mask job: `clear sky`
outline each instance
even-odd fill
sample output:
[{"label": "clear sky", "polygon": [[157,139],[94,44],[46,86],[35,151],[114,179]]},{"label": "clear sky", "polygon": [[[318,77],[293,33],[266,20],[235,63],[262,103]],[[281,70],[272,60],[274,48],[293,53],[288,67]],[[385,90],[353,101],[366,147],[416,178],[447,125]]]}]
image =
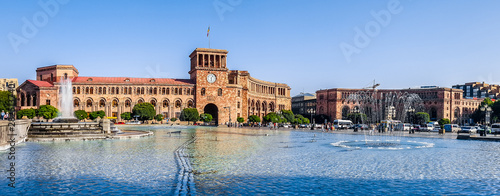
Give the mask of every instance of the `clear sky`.
[{"label": "clear sky", "polygon": [[189,54],[196,48],[208,48],[207,29],[210,25],[211,48],[228,50],[228,68],[235,70],[248,70],[253,77],[268,81],[286,83],[292,88],[292,96],[304,91],[309,92],[329,88],[362,88],[368,86],[374,79],[381,84],[380,88],[407,88],[425,85],[449,86],[474,81],[500,84],[500,0],[442,0],[438,1],[430,0],[367,0],[319,1],[277,0],[267,1],[233,0],[174,1],[158,0],[139,1],[123,0],[26,0],[22,1],[0,0],[0,53],[1,65],[0,78],[18,78],[21,83],[28,79],[35,79],[36,67],[58,64],[73,64],[83,76],[112,76],[189,78]]}]

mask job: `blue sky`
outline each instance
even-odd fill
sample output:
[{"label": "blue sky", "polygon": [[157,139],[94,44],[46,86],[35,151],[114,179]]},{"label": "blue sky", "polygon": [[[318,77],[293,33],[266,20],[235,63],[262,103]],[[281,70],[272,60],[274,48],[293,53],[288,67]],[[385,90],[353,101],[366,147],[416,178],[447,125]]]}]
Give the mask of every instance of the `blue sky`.
[{"label": "blue sky", "polygon": [[[36,67],[57,64],[72,64],[78,68],[81,76],[115,76],[189,78],[189,54],[196,48],[208,47],[207,28],[211,27],[211,48],[228,50],[228,68],[235,70],[248,70],[253,77],[267,81],[287,83],[292,89],[292,96],[304,91],[309,92],[329,88],[362,88],[368,86],[374,79],[381,84],[380,88],[406,88],[426,85],[449,86],[474,81],[500,84],[499,68],[500,56],[500,1],[490,0],[475,1],[455,0],[432,1],[428,0],[387,0],[313,1],[281,0],[265,1],[231,0],[183,1],[71,0],[44,0],[22,1],[0,0],[0,51],[1,65],[0,78],[17,78],[22,82],[27,79],[35,79]],[[27,25],[25,21],[34,26],[37,32],[25,31]],[[46,9],[39,4],[51,5]],[[379,14],[381,23],[373,13]]]}]

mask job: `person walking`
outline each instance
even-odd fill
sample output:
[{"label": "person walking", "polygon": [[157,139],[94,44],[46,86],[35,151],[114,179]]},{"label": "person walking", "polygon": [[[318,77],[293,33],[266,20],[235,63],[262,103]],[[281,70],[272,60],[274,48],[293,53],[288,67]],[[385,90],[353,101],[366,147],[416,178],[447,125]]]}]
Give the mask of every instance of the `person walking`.
[{"label": "person walking", "polygon": [[9,116],[9,115],[8,111],[4,116],[3,118],[4,120],[8,120]]}]

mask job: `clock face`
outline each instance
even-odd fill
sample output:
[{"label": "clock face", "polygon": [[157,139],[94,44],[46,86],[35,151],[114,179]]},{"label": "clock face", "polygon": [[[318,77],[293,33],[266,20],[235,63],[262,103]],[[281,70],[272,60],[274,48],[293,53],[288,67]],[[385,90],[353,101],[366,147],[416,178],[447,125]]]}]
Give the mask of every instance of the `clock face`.
[{"label": "clock face", "polygon": [[216,80],[216,76],[213,74],[208,74],[207,77],[207,81],[210,83],[214,83]]}]

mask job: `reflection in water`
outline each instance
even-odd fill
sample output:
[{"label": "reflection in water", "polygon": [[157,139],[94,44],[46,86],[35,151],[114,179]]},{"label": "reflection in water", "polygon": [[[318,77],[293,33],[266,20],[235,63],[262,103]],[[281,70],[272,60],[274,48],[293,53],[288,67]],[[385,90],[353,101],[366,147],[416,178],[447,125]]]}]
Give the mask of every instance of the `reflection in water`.
[{"label": "reflection in water", "polygon": [[[365,136],[311,132],[272,130],[265,129],[259,130],[202,127],[181,129],[170,127],[151,126],[140,128],[154,131],[155,135],[147,138],[119,140],[30,143],[21,144],[16,150],[16,167],[17,187],[14,194],[126,194],[154,194],[171,195],[176,188],[178,168],[174,156],[174,150],[195,134],[197,141],[187,147],[186,152],[194,170],[196,191],[200,195],[246,195],[250,194],[281,195],[299,194],[334,195],[364,195],[368,194],[383,195],[441,195],[456,194],[479,195],[500,195],[498,187],[500,171],[496,166],[500,160],[500,143],[417,138],[401,138],[401,143],[413,148],[396,150],[377,149],[363,150],[352,150],[331,145],[345,141],[363,141]],[[6,185],[7,181],[2,177],[0,182],[6,186],[0,186],[0,193],[13,193]],[[8,164],[6,153],[0,152],[0,163],[3,169]],[[169,134],[169,132],[181,130],[181,134]],[[354,143],[350,146],[362,145]],[[422,145],[426,148],[416,148]]]}]

